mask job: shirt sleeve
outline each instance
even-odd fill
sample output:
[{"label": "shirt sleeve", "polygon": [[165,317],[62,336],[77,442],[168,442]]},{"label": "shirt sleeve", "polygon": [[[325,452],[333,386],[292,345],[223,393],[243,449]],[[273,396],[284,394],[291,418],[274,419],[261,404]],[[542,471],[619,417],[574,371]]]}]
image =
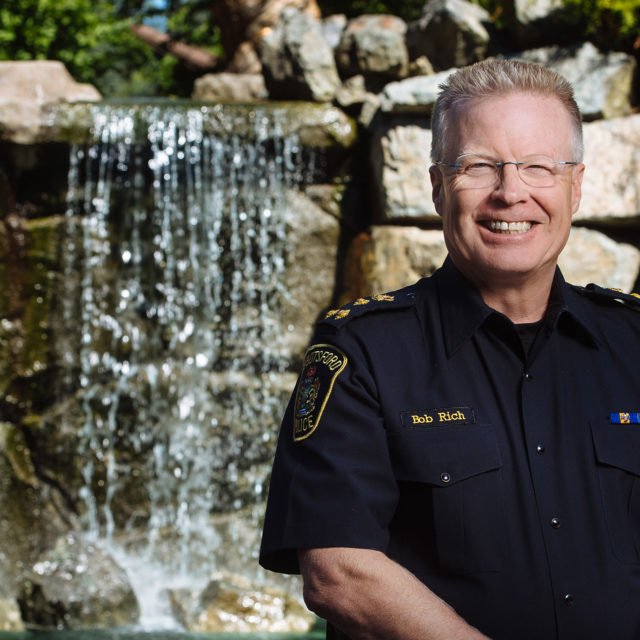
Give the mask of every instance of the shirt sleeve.
[{"label": "shirt sleeve", "polygon": [[385,551],[388,543],[388,526],[397,505],[398,489],[392,469],[375,381],[368,363],[365,349],[349,325],[334,335],[317,334],[305,355],[303,368],[286,411],[281,428],[272,472],[259,561],[267,569],[287,573],[298,573],[297,549],[344,546]]}]

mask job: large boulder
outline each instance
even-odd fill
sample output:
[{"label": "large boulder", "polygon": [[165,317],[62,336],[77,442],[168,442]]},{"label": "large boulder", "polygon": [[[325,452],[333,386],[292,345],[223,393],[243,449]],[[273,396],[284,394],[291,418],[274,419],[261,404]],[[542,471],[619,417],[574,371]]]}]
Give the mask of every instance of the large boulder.
[{"label": "large boulder", "polygon": [[583,221],[613,222],[632,221],[640,217],[640,113],[624,118],[617,118],[589,123],[584,126],[584,139],[585,147],[584,160],[586,167],[583,183],[581,207],[575,219]]},{"label": "large boulder", "polygon": [[582,44],[565,47],[555,46],[525,51],[513,57],[527,61],[539,63],[554,70],[562,75],[573,85],[576,99],[584,120],[608,119],[631,114],[632,87],[636,64],[634,57],[622,52],[601,53],[592,43],[586,42]]},{"label": "large boulder", "polygon": [[274,25],[272,29],[265,30],[258,47],[268,93],[271,99],[287,99],[310,100],[322,102],[332,100],[340,84],[339,78],[332,51],[324,38],[320,23],[307,13],[291,9],[285,9],[281,15],[281,21]]},{"label": "large boulder", "polygon": [[374,212],[379,220],[423,219],[437,222],[439,219],[432,201],[429,175],[431,138],[431,131],[427,126],[428,121],[425,117],[421,122],[417,119],[405,123],[397,119],[390,124],[381,124],[374,129],[372,137],[371,155],[372,169],[375,183],[374,202]]},{"label": "large boulder", "polygon": [[315,618],[300,601],[283,590],[271,587],[257,586],[245,577],[222,572],[213,575],[204,589],[170,589],[168,595],[174,617],[188,630],[194,632],[224,632],[228,633],[273,632],[307,632],[313,624]]},{"label": "large boulder", "polygon": [[409,70],[409,59],[405,43],[406,23],[400,18],[389,15],[364,15],[350,20],[335,51],[338,68],[342,76],[346,78],[357,75],[363,75],[369,88],[379,88],[391,80],[407,77]]},{"label": "large boulder", "polygon": [[633,290],[640,267],[640,251],[631,244],[617,242],[603,233],[598,231],[579,227],[573,227],[567,244],[560,256],[559,265],[567,281],[579,285],[585,285],[594,282],[602,286],[620,289],[629,292]]},{"label": "large boulder", "polygon": [[411,59],[416,59],[425,55],[436,70],[444,70],[469,64],[485,58],[490,40],[488,28],[491,16],[485,9],[466,0],[429,0],[423,9],[420,19],[410,24],[407,33],[407,44]]},{"label": "large boulder", "polygon": [[192,100],[207,101],[238,102],[252,102],[265,100],[268,96],[262,74],[248,73],[238,74],[225,72],[225,73],[206,74],[196,79],[192,96]]},{"label": "large boulder", "polygon": [[46,137],[51,125],[49,112],[52,106],[65,102],[96,101],[101,99],[99,92],[91,85],[76,83],[62,63],[56,60],[37,61],[0,62],[0,138],[23,144],[36,142]]},{"label": "large boulder", "polygon": [[134,624],[139,618],[139,606],[125,572],[108,554],[87,542],[79,535],[69,534],[60,538],[52,549],[41,556],[25,579],[18,600],[25,625],[41,629],[75,629],[104,628]]},{"label": "large boulder", "polygon": [[345,262],[345,276],[340,302],[344,303],[359,298],[395,290],[412,283],[423,277],[430,275],[441,265],[447,254],[442,232],[438,230],[422,230],[415,227],[386,225],[372,227],[368,233],[363,233],[356,237],[349,248]]}]

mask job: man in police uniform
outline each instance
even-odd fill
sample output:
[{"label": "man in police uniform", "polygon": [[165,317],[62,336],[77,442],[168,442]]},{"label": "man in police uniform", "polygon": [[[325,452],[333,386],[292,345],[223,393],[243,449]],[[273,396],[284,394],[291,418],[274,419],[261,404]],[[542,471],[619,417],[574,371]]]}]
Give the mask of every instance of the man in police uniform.
[{"label": "man in police uniform", "polygon": [[595,287],[580,288],[566,284],[556,264],[580,201],[583,172],[580,116],[568,82],[544,68],[516,61],[486,61],[454,73],[443,86],[433,117],[432,181],[434,202],[442,220],[449,257],[433,276],[392,294],[357,300],[319,322],[282,427],[272,477],[261,552],[261,564],[275,571],[302,572],[307,606],[328,620],[328,638],[570,640],[640,640],[640,317],[631,296]]}]

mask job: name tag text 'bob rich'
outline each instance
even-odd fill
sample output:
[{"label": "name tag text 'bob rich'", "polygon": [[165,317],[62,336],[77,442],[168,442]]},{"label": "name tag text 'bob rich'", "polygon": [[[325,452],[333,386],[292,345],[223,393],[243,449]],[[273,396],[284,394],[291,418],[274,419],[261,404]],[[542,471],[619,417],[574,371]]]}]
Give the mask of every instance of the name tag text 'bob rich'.
[{"label": "name tag text 'bob rich'", "polygon": [[448,425],[471,424],[475,423],[475,417],[473,409],[466,407],[454,407],[452,408],[438,408],[426,410],[410,411],[405,411],[401,412],[401,422],[404,427],[439,426]]},{"label": "name tag text 'bob rich'", "polygon": [[295,441],[303,440],[309,437],[317,428],[338,376],[344,369],[347,363],[347,357],[340,349],[331,345],[320,344],[311,346],[305,354],[303,368],[299,382],[294,409],[293,437]]}]

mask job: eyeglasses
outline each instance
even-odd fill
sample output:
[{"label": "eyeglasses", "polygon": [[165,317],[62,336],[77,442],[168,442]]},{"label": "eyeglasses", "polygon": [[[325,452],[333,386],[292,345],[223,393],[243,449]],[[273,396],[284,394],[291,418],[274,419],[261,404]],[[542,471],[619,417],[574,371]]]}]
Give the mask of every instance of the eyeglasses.
[{"label": "eyeglasses", "polygon": [[533,187],[551,187],[555,185],[557,177],[569,166],[575,166],[578,162],[566,161],[557,161],[543,155],[530,156],[518,162],[507,161],[503,162],[498,162],[482,156],[473,154],[463,154],[453,163],[438,162],[434,164],[456,170],[456,186],[463,188],[483,188],[496,186],[501,179],[504,166],[510,164],[515,166],[522,181]]}]

